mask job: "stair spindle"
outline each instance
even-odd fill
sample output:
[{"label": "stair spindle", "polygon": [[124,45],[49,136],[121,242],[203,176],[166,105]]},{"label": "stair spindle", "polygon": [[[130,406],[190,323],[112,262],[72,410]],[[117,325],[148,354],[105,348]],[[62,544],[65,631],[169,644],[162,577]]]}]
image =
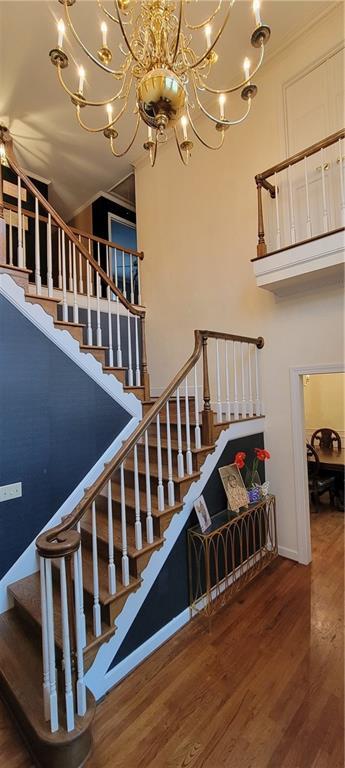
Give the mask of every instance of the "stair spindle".
[{"label": "stair spindle", "polygon": [[40,260],[40,235],[39,212],[39,207],[38,200],[39,199],[35,198],[35,276],[36,294],[41,296],[41,291],[42,285],[41,281]]},{"label": "stair spindle", "polygon": [[[77,552],[78,573],[79,595],[79,624],[81,629],[82,641],[82,647],[84,648],[86,644],[86,622],[84,610],[84,602],[83,579],[82,549],[81,542]],[[80,536],[81,532],[81,526],[79,521],[77,525],[77,530]]]},{"label": "stair spindle", "polygon": [[40,585],[41,607],[42,642],[43,679],[43,697],[44,717],[47,722],[50,718],[50,707],[49,694],[50,690],[49,681],[49,662],[48,639],[47,611],[46,598],[45,560],[40,556]]},{"label": "stair spindle", "polygon": [[231,414],[230,391],[229,372],[228,349],[228,342],[229,341],[225,340],[225,378],[226,400],[226,420],[229,421],[231,420]]},{"label": "stair spindle", "polygon": [[61,250],[62,256],[62,290],[63,294],[62,309],[62,316],[64,322],[68,322],[68,314],[67,295],[66,272],[66,259],[65,238],[65,234],[63,230],[61,230],[61,242],[62,246]]},{"label": "stair spindle", "polygon": [[153,535],[152,503],[151,498],[151,492],[150,469],[149,451],[148,434],[148,430],[146,430],[144,438],[145,442],[145,473],[146,495],[146,508],[147,512],[146,521],[146,537],[148,543],[153,543],[154,538]]},{"label": "stair spindle", "polygon": [[321,169],[322,191],[323,215],[323,233],[328,232],[329,228],[329,219],[328,212],[326,191],[325,174],[326,167],[324,161],[324,150],[325,149],[321,148]]},{"label": "stair spindle", "polygon": [[[120,302],[118,296],[116,294],[116,312],[117,334],[117,366],[122,368],[122,358],[121,337],[121,332],[120,309]],[[118,288],[118,279],[117,256],[117,251],[115,247],[114,251],[115,265],[115,284]]]},{"label": "stair spindle", "polygon": [[196,424],[195,429],[195,448],[200,450],[201,446],[201,432],[200,427],[199,404],[198,382],[197,377],[197,364],[195,364],[194,369],[194,391],[195,413],[195,420]]},{"label": "stair spindle", "polygon": [[222,421],[222,410],[221,395],[220,376],[220,372],[219,349],[219,341],[220,340],[216,339],[216,376],[217,398],[217,408],[216,406],[217,414],[217,421],[220,422]]},{"label": "stair spindle", "polygon": [[137,279],[138,299],[138,305],[142,305],[141,290],[141,260],[138,256],[137,259]]},{"label": "stair spindle", "polygon": [[140,499],[139,478],[138,465],[137,444],[134,447],[134,483],[135,505],[135,545],[137,550],[142,550],[142,535],[141,520]]},{"label": "stair spindle", "polygon": [[135,358],[136,362],[135,375],[135,383],[137,387],[141,387],[141,375],[140,364],[139,341],[139,319],[136,314],[134,318],[135,326]]},{"label": "stair spindle", "polygon": [[125,260],[125,255],[123,250],[122,253],[122,291],[125,298],[127,298],[126,287],[126,279]]},{"label": "stair spindle", "polygon": [[26,250],[26,241],[25,222],[25,217],[23,213],[22,218],[22,224],[21,229],[22,233],[23,253],[23,259],[24,267],[28,266],[27,265]]},{"label": "stair spindle", "polygon": [[306,226],[307,234],[307,238],[311,238],[312,236],[311,218],[310,213],[309,189],[308,173],[307,166],[307,157],[304,157],[304,169],[305,185],[306,203],[307,213]]},{"label": "stair spindle", "polygon": [[276,225],[276,247],[278,251],[281,247],[281,239],[280,222],[279,201],[279,197],[280,191],[278,185],[277,173],[275,172],[274,176],[275,198],[275,203]]},{"label": "stair spindle", "polygon": [[[82,294],[84,293],[83,278],[83,270],[82,266],[83,264],[82,255],[80,251],[79,252],[79,293]],[[81,243],[81,237],[80,234],[78,238],[80,243]]]},{"label": "stair spindle", "polygon": [[261,409],[261,404],[259,384],[259,359],[257,346],[255,346],[255,391],[256,395],[255,402],[255,415],[261,415],[262,410]]},{"label": "stair spindle", "polygon": [[48,297],[53,297],[54,288],[53,281],[52,253],[52,230],[51,215],[52,214],[48,213],[47,232],[47,281]]},{"label": "stair spindle", "polygon": [[[108,284],[107,289],[107,303],[108,325],[108,363],[111,368],[114,364],[113,345],[112,322],[111,303],[111,290]],[[107,267],[107,271],[108,275],[112,278],[111,273],[111,268],[110,257],[109,246],[106,247]]]},{"label": "stair spindle", "polygon": [[247,408],[245,388],[245,384],[244,361],[244,345],[245,344],[241,343],[241,379],[242,393],[241,410],[241,414],[242,418],[246,417]]},{"label": "stair spindle", "polygon": [[173,476],[172,451],[171,442],[170,413],[170,401],[168,400],[166,404],[166,422],[167,444],[167,451],[168,473],[168,482],[167,486],[168,490],[168,502],[169,506],[174,506],[175,502],[175,498],[174,483],[172,478]]},{"label": "stair spindle", "polygon": [[63,646],[63,653],[65,688],[66,725],[68,733],[74,729],[74,706],[72,686],[71,654],[70,641],[70,635],[67,591],[66,570],[65,557],[60,558],[60,583],[61,605],[62,634]]},{"label": "stair spindle", "polygon": [[79,323],[79,313],[77,293],[77,277],[76,254],[76,248],[74,243],[72,249],[72,256],[73,278],[73,323]]},{"label": "stair spindle", "polygon": [[[102,339],[101,322],[100,303],[101,283],[99,274],[96,270],[96,292],[97,310],[96,315],[97,321],[96,340],[97,346],[102,346]],[[98,241],[97,246],[97,260],[99,266],[100,264],[100,244]]]},{"label": "stair spindle", "polygon": [[50,559],[45,559],[45,571],[46,577],[45,581],[46,585],[46,604],[47,626],[48,648],[49,670],[49,683],[50,693],[49,697],[50,703],[50,724],[52,733],[56,732],[59,728],[56,680],[55,644],[54,621],[52,575],[52,565]]},{"label": "stair spindle", "polygon": [[295,244],[296,240],[295,213],[294,212],[293,192],[292,179],[292,175],[291,166],[289,165],[287,169],[288,179],[289,198],[290,220],[290,232],[291,244]]},{"label": "stair spindle", "polygon": [[161,444],[160,421],[160,416],[158,413],[156,420],[157,447],[157,458],[158,480],[157,488],[158,506],[158,511],[164,511],[165,504],[164,501],[164,491],[162,479],[162,457]]},{"label": "stair spindle", "polygon": [[94,634],[97,638],[101,633],[101,615],[99,599],[99,586],[98,563],[97,527],[96,514],[96,503],[93,501],[91,511],[92,509],[92,560],[93,582],[93,626]]},{"label": "stair spindle", "polygon": [[74,574],[74,599],[75,617],[76,639],[77,682],[76,685],[77,710],[77,714],[81,717],[85,715],[86,711],[86,688],[84,678],[83,642],[83,629],[80,623],[79,606],[80,585],[79,580],[79,575],[78,552],[75,552],[73,556]]},{"label": "stair spindle", "polygon": [[12,212],[10,208],[9,213],[9,264],[13,266],[13,235],[12,216]]},{"label": "stair spindle", "polygon": [[128,340],[128,368],[127,372],[128,382],[128,386],[133,386],[133,378],[132,355],[132,351],[131,328],[131,318],[130,313],[128,308],[127,311],[127,318]]},{"label": "stair spindle", "polygon": [[233,341],[233,364],[234,386],[234,419],[237,420],[239,419],[239,410],[238,391],[237,368],[237,352],[236,343],[237,342]]},{"label": "stair spindle", "polygon": [[68,240],[68,276],[69,274],[68,281],[68,288],[69,292],[73,292],[73,279],[72,258],[72,244],[70,240]]},{"label": "stair spindle", "polygon": [[180,400],[180,396],[179,387],[177,387],[176,392],[176,402],[177,424],[177,434],[178,450],[177,461],[178,477],[180,478],[184,477],[184,459],[182,449],[182,436],[181,421]]},{"label": "stair spindle", "polygon": [[188,474],[191,475],[193,472],[192,455],[191,450],[190,427],[189,397],[188,388],[188,374],[185,380],[185,403],[186,433],[186,469]]},{"label": "stair spindle", "polygon": [[133,269],[133,255],[131,254],[129,255],[130,267],[130,292],[131,298],[130,300],[133,305],[135,303],[134,292]]},{"label": "stair spindle", "polygon": [[23,243],[22,226],[22,200],[21,179],[19,175],[17,178],[17,198],[18,202],[17,225],[18,232],[17,255],[17,264],[19,268],[23,268],[25,266],[24,261]]},{"label": "stair spindle", "polygon": [[62,290],[62,263],[61,244],[61,230],[62,229],[58,228],[58,286],[59,290]]},{"label": "stair spindle", "polygon": [[121,524],[122,546],[122,580],[123,586],[129,586],[129,563],[127,551],[127,527],[126,514],[125,489],[124,464],[121,462],[120,469],[121,500]]},{"label": "stair spindle", "polygon": [[112,488],[112,483],[109,479],[107,486],[107,512],[108,534],[108,587],[110,596],[116,594],[116,573],[114,559],[114,548],[113,525],[113,511]]},{"label": "stair spindle", "polygon": [[254,412],[254,406],[252,390],[252,368],[251,349],[251,345],[252,344],[248,343],[248,388],[249,392],[248,397],[248,415],[253,418]]},{"label": "stair spindle", "polygon": [[87,300],[87,344],[91,346],[93,343],[93,337],[91,319],[91,309],[90,286],[90,265],[88,261],[86,261],[86,278]]}]

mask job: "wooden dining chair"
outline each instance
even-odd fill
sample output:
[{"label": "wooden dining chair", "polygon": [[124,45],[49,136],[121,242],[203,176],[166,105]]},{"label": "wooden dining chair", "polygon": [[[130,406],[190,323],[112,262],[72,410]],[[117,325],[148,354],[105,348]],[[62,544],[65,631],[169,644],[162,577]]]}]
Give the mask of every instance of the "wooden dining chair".
[{"label": "wooden dining chair", "polygon": [[341,449],[341,439],[339,434],[334,430],[330,428],[320,428],[313,433],[311,439],[311,445],[313,448],[316,442],[321,449],[333,451],[335,444],[337,444],[337,450],[340,451]]},{"label": "wooden dining chair", "polygon": [[320,498],[325,492],[329,492],[330,503],[333,508],[335,505],[335,477],[327,475],[320,475],[320,461],[316,449],[310,444],[306,442],[308,469],[308,482],[310,498],[318,513],[320,510]]}]

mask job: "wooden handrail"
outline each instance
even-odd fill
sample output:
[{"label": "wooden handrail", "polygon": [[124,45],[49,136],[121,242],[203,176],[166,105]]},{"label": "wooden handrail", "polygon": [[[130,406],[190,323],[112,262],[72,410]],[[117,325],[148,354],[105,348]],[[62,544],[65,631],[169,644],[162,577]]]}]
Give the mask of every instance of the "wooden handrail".
[{"label": "wooden handrail", "polygon": [[345,129],[341,129],[316,143],[288,158],[265,171],[260,173],[255,176],[255,181],[261,181],[262,185],[267,189],[267,185],[263,183],[266,179],[283,170],[292,165],[293,165],[325,148],[331,145],[340,139],[345,138]]},{"label": "wooden handrail", "polygon": [[65,518],[63,522],[51,529],[40,534],[36,541],[37,550],[41,556],[50,558],[63,557],[75,550],[77,533],[75,527],[114,473],[121,465],[160,412],[169,399],[197,362],[208,338],[217,338],[255,344],[260,349],[265,345],[262,337],[255,338],[204,330],[194,330],[195,341],[193,353],[175,376],[159,398],[155,402],[144,417],[139,425],[125,442],[114,458],[107,464],[95,482],[87,489],[83,498],[77,505],[70,515]]},{"label": "wooden handrail", "polygon": [[[73,227],[70,227],[71,231],[80,236],[86,239],[92,240],[123,252],[137,257],[143,260],[144,258],[144,253],[134,250],[130,250],[116,243],[90,234]],[[18,206],[11,203],[5,202],[3,206],[5,210],[10,210],[14,212],[18,212]],[[22,205],[22,214],[30,218],[35,218],[35,212],[25,209],[24,205]],[[39,214],[39,220],[43,223],[48,223],[48,218]]]},{"label": "wooden handrail", "polygon": [[137,308],[128,301],[120,290],[79,240],[75,234],[31,181],[23,172],[17,164],[13,149],[11,140],[3,136],[3,140],[5,140],[6,156],[10,166],[21,179],[27,188],[43,207],[51,216],[57,224],[64,232],[77,249],[90,264],[103,280],[110,288],[113,293],[118,296],[120,301],[133,315],[137,315],[143,320],[145,316],[145,310]]}]

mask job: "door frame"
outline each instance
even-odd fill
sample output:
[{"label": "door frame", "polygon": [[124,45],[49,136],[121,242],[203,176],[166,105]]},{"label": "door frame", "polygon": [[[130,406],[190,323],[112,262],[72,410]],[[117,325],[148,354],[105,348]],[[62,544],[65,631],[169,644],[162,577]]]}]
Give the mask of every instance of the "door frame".
[{"label": "door frame", "polygon": [[305,430],[304,397],[303,376],[310,374],[345,373],[345,363],[307,365],[290,368],[291,423],[292,432],[293,463],[296,518],[298,563],[308,565],[312,559],[309,496],[306,458],[305,453]]}]

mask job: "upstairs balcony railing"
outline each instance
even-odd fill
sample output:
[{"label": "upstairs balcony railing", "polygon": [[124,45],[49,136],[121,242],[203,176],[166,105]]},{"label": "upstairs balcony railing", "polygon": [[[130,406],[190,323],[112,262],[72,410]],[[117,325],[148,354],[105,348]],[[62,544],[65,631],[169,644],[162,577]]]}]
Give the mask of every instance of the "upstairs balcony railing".
[{"label": "upstairs balcony railing", "polygon": [[[345,227],[345,129],[335,133],[266,170],[255,177],[258,199],[258,233],[257,258],[261,258],[341,230]],[[268,191],[269,195],[263,196],[262,190]]]}]

